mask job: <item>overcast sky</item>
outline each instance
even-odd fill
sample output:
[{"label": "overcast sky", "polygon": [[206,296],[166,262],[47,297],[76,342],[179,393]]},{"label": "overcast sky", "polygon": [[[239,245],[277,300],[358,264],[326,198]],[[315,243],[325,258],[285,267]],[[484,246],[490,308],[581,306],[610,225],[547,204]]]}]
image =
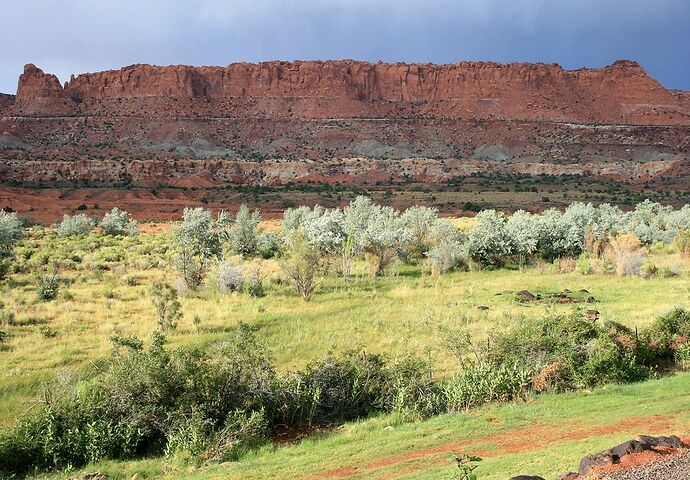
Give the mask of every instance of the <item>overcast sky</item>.
[{"label": "overcast sky", "polygon": [[65,81],[72,74],[117,68],[135,63],[210,65],[224,65],[239,61],[354,58],[359,60],[452,63],[462,60],[558,63],[567,68],[606,66],[617,59],[634,59],[668,88],[690,90],[690,0],[272,0],[2,0],[0,30],[0,92],[15,93],[18,76],[26,63],[34,63]]}]

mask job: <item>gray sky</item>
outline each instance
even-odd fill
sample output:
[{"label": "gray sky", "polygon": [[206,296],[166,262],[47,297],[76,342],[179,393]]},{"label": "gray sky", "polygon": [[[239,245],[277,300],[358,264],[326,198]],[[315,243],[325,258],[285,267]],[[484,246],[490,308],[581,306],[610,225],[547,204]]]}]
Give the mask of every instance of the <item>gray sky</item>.
[{"label": "gray sky", "polygon": [[3,52],[0,58],[0,92],[15,93],[18,76],[25,63],[33,63],[66,81],[70,74],[117,68],[135,63],[210,65],[225,65],[238,61],[353,58],[359,60],[452,63],[462,60],[511,62],[515,61],[557,63],[567,68],[599,67],[618,59],[636,60],[653,76],[670,88],[690,90],[690,0],[270,0],[2,0],[0,38]]}]

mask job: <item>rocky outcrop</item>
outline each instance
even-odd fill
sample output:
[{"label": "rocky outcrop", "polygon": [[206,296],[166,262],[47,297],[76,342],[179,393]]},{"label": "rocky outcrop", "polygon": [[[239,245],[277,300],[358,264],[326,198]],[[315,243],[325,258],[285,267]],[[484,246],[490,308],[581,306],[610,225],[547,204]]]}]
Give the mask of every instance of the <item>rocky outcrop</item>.
[{"label": "rocky outcrop", "polygon": [[298,119],[378,116],[475,119],[492,118],[608,123],[613,122],[641,124],[690,124],[690,113],[684,95],[666,89],[650,76],[635,62],[619,61],[605,68],[566,70],[555,64],[501,64],[490,62],[463,62],[448,65],[387,63],[372,63],[344,60],[249,63],[238,63],[223,67],[212,67],[132,65],[123,69],[78,75],[61,87],[54,76],[45,74],[33,65],[28,65],[19,81],[18,100],[23,105],[37,98],[68,98],[77,102],[87,102],[82,108],[85,114],[94,109],[102,113],[102,102],[112,114],[114,108],[137,109],[145,104],[142,99],[165,99],[169,103],[186,100],[186,108],[168,110],[178,116],[197,114],[209,116],[250,115],[258,108],[267,117],[282,118],[287,113]]},{"label": "rocky outcrop", "polygon": [[16,103],[21,113],[50,115],[68,113],[76,111],[74,103],[69,97],[61,85],[58,79],[55,75],[45,73],[39,68],[32,64],[27,64],[24,68],[24,72],[20,75],[17,90]]},{"label": "rocky outcrop", "polygon": [[0,111],[13,105],[15,101],[15,97],[14,95],[4,94],[0,93]]},{"label": "rocky outcrop", "polygon": [[67,97],[56,75],[46,74],[39,68],[32,64],[27,64],[24,68],[24,72],[20,75],[18,84],[17,97],[20,102],[28,102],[39,99],[48,98],[60,98]]},{"label": "rocky outcrop", "polygon": [[211,67],[133,65],[119,70],[77,75],[61,86],[57,78],[29,64],[21,76],[16,99],[6,98],[0,116],[0,180],[19,184],[68,185],[75,183],[191,186],[278,185],[303,182],[386,186],[391,182],[449,183],[471,175],[603,177],[632,185],[666,177],[675,189],[685,190],[690,178],[690,92],[667,90],[634,62],[621,61],[600,69],[566,70],[557,65],[465,62],[450,65],[374,63],[347,61],[272,62]]}]

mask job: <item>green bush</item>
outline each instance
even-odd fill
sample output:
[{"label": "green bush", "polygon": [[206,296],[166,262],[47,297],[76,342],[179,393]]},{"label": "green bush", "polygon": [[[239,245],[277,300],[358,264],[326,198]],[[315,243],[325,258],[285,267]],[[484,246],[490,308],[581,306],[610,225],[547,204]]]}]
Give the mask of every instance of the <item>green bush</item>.
[{"label": "green bush", "polygon": [[640,274],[644,279],[649,279],[657,275],[658,269],[654,263],[648,260],[647,259],[640,269]]},{"label": "green bush", "polygon": [[576,265],[576,271],[581,274],[585,275],[589,275],[594,273],[594,268],[592,260],[590,254],[585,252],[580,255],[577,260]]},{"label": "green bush", "polygon": [[56,298],[59,292],[60,286],[60,278],[57,266],[53,265],[45,268],[37,275],[37,284],[36,289],[39,299],[46,301],[50,301]]},{"label": "green bush", "polygon": [[554,365],[559,365],[557,381],[551,380],[553,387],[559,390],[591,387],[611,382],[625,382],[645,379],[649,373],[648,369],[638,361],[637,355],[641,348],[631,332],[625,327],[611,322],[603,325],[590,321],[583,312],[577,311],[570,314],[551,315],[538,319],[530,319],[505,331],[494,335],[487,359],[491,364],[499,366],[508,363],[525,365],[538,374],[552,370]]},{"label": "green bush", "polygon": [[519,397],[527,391],[531,383],[532,371],[529,367],[519,362],[503,363],[499,366],[486,362],[468,363],[454,378],[443,383],[443,396],[445,405],[448,411],[459,412],[493,401],[508,401]]},{"label": "green bush", "polygon": [[647,363],[653,366],[660,362],[667,362],[672,360],[675,354],[675,350],[683,344],[683,340],[690,339],[690,311],[680,308],[676,308],[655,320],[643,333],[645,348],[645,359]]},{"label": "green bush", "polygon": [[518,399],[529,391],[557,390],[595,386],[607,382],[628,382],[645,378],[656,364],[675,361],[683,368],[690,359],[690,312],[678,308],[655,322],[639,336],[617,323],[591,323],[582,312],[527,320],[493,336],[487,350],[475,352],[476,360],[462,362],[462,368],[453,378],[440,382],[434,379],[428,362],[412,356],[396,359],[354,351],[327,356],[310,364],[303,372],[279,373],[267,347],[256,336],[253,328],[241,324],[231,338],[202,347],[183,347],[168,351],[164,335],[155,330],[147,349],[136,337],[112,337],[114,355],[76,385],[73,392],[54,401],[49,394],[45,408],[0,438],[0,476],[20,475],[35,471],[78,467],[106,459],[124,459],[166,454],[190,456],[199,461],[225,461],[238,459],[243,453],[264,443],[278,426],[325,425],[362,418],[377,412],[395,412],[403,419],[420,418],[446,411],[463,411],[488,402]]},{"label": "green bush", "polygon": [[75,216],[64,215],[63,219],[58,226],[57,233],[59,237],[78,236],[83,236],[90,232],[95,225],[95,223],[91,218],[84,214],[73,215]]},{"label": "green bush", "polygon": [[280,255],[282,245],[280,236],[274,232],[260,233],[257,239],[256,248],[258,255],[265,259],[273,258]]}]

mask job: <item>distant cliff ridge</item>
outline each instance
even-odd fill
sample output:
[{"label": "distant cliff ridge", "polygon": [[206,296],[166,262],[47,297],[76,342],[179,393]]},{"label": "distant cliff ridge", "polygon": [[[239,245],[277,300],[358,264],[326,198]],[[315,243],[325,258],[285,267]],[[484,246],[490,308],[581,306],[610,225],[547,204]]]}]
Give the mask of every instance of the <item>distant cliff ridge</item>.
[{"label": "distant cliff ridge", "polygon": [[[131,104],[145,98],[186,99],[208,102],[200,110],[209,115],[238,114],[237,109],[228,108],[227,102],[238,102],[239,111],[251,109],[251,105],[242,105],[242,100],[254,99],[284,100],[273,105],[272,116],[283,117],[286,101],[296,103],[295,118],[356,117],[371,115],[398,116],[421,115],[435,117],[471,119],[475,118],[536,119],[562,121],[589,121],[646,124],[690,123],[687,92],[669,91],[652,78],[635,62],[621,61],[600,69],[566,70],[555,64],[508,64],[468,62],[447,65],[371,63],[345,60],[339,61],[268,62],[255,64],[238,63],[223,67],[159,66],[135,65],[116,70],[77,75],[61,87],[57,78],[29,64],[19,79],[16,112],[28,114],[103,111],[94,104],[116,99]],[[199,109],[198,105],[188,112],[175,108],[170,112],[181,116]],[[118,113],[115,105],[111,113]]]},{"label": "distant cliff ridge", "polygon": [[276,185],[294,182],[380,184],[409,180],[438,184],[472,174],[567,175],[608,178],[639,184],[653,178],[668,178],[683,185],[690,184],[690,92],[667,90],[633,61],[619,61],[600,69],[566,70],[557,65],[465,62],[450,65],[369,63],[345,60],[248,63],[211,67],[133,65],[117,70],[77,75],[61,86],[58,78],[29,63],[20,77],[16,96],[0,96],[0,180],[33,184],[122,184],[195,186]]}]

